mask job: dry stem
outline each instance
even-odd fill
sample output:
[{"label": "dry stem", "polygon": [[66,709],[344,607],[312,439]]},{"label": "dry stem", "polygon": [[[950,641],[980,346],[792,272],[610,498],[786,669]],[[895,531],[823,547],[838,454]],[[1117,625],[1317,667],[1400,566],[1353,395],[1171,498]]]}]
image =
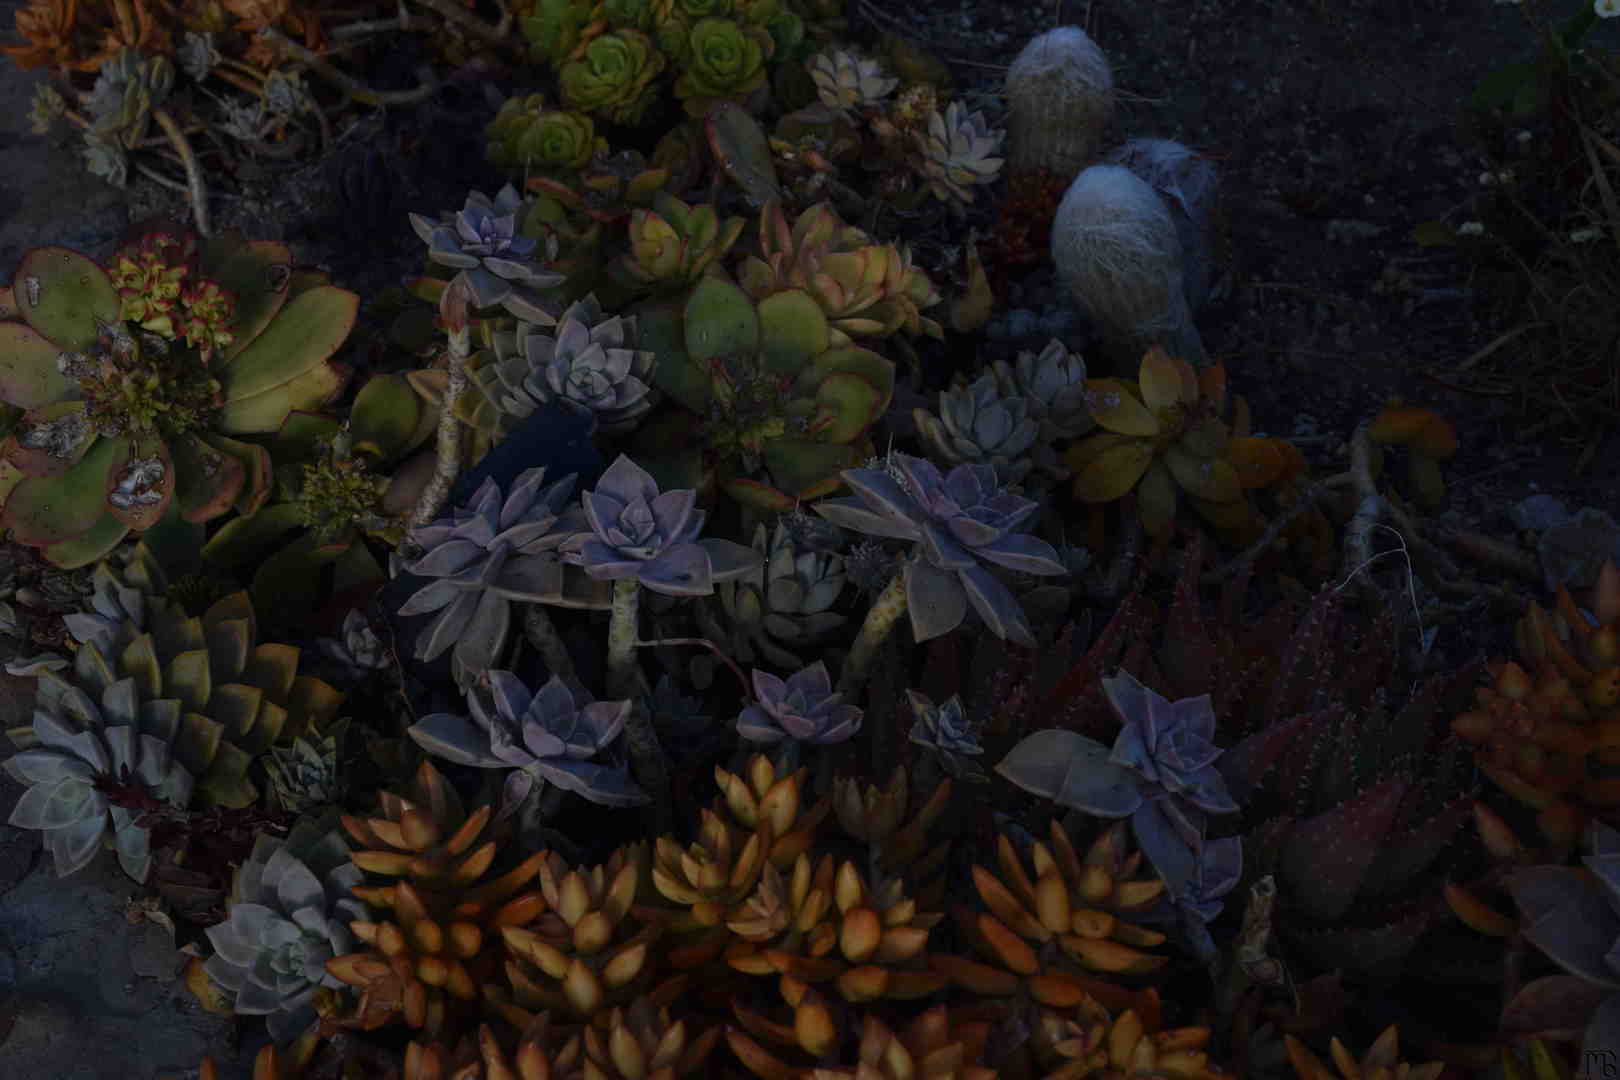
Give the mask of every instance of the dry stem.
[{"label": "dry stem", "polygon": [[187,177],[187,189],[191,200],[196,230],[203,237],[211,236],[211,231],[207,203],[207,193],[204,183],[201,169],[189,140],[181,127],[165,108],[156,107],[151,110],[151,115],[166,135],[170,144],[180,159]]}]

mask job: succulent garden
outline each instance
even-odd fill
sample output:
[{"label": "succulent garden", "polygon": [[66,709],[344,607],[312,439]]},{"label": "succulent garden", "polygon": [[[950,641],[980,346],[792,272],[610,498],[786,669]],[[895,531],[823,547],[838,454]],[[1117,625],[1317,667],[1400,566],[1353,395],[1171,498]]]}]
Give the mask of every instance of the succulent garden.
[{"label": "succulent garden", "polygon": [[[142,220],[108,251],[36,246],[0,286],[0,654],[32,699],[1,768],[21,790],[9,824],[37,832],[57,876],[109,859],[180,929],[185,984],[202,1009],[241,1019],[241,1059],[198,1062],[201,1076],[264,1080],[722,1077],[743,1079],[1573,1077],[1620,1055],[1620,528],[1598,509],[1560,517],[1526,505],[1524,536],[1495,537],[1446,516],[1450,463],[1467,433],[1434,403],[1399,399],[1342,420],[1342,456],[1258,425],[1244,385],[1199,335],[1222,248],[1218,162],[1178,142],[1119,131],[1110,59],[1078,25],[1028,41],[992,95],[960,92],[940,59],[825,0],[413,0],[413,4],[35,0],[18,11],[12,61],[50,69],[34,119],[72,129],[90,169],[119,185],[141,176],[179,191],[178,213]],[[364,110],[412,105],[493,64],[518,74],[483,112],[483,185],[380,225],[411,250],[409,274],[373,295],[214,212],[255,162],[316,155]],[[1059,323],[1006,345],[1007,296],[1038,267],[1084,315],[1084,347]],[[1548,93],[1620,85],[1610,67],[1571,51],[1607,7],[1603,0],[1549,40]],[[1592,121],[1584,163],[1617,231],[1618,134]],[[399,88],[388,43],[424,32],[438,51]]]}]

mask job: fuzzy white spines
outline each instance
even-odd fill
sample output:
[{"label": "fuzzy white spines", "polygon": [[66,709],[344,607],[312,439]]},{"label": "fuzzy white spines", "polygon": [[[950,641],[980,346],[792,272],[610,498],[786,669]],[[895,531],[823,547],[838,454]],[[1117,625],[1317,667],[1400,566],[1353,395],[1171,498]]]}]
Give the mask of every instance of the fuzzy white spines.
[{"label": "fuzzy white spines", "polygon": [[1052,254],[1060,276],[1077,302],[1108,337],[1137,346],[1158,343],[1198,367],[1206,358],[1184,291],[1182,245],[1171,212],[1152,186],[1121,165],[1096,165],[1082,171],[1066,193],[1056,213],[1051,236]]},{"label": "fuzzy white spines", "polygon": [[1008,165],[1013,170],[1044,168],[1066,177],[1072,177],[1095,159],[1114,109],[1114,81],[1108,61],[1094,41],[1079,27],[1065,26],[1045,32],[1028,42],[1008,69],[1004,90],[1008,108]]},{"label": "fuzzy white spines", "polygon": [[1166,204],[1176,225],[1183,249],[1184,290],[1192,311],[1199,311],[1207,297],[1211,272],[1211,225],[1218,193],[1218,176],[1214,164],[1206,157],[1178,142],[1161,138],[1140,137],[1131,139],[1108,154],[1105,161],[1126,167],[1154,188]]}]

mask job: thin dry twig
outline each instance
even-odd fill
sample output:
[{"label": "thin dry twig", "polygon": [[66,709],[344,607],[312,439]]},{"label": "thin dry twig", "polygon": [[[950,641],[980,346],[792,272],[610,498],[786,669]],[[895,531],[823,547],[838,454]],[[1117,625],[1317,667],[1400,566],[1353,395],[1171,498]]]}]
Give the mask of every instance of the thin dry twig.
[{"label": "thin dry twig", "polygon": [[187,177],[187,190],[192,206],[196,230],[202,237],[209,237],[212,233],[207,203],[207,193],[201,169],[191,144],[184,131],[167,109],[155,106],[151,111],[152,116],[167,137],[170,144],[179,157]]},{"label": "thin dry twig", "polygon": [[274,43],[294,59],[303,64],[355,101],[378,107],[412,105],[425,100],[438,90],[439,85],[436,80],[426,79],[413,89],[394,91],[379,91],[349,76],[320,56],[270,26],[258,30],[259,35]]},{"label": "thin dry twig", "polygon": [[448,329],[447,376],[437,431],[437,457],[433,475],[422,492],[408,520],[408,528],[414,528],[431,523],[447,500],[461,464],[461,421],[455,413],[456,405],[468,384],[466,364],[471,352],[468,310],[470,299],[468,286],[458,278],[446,288],[440,304],[441,316]]}]

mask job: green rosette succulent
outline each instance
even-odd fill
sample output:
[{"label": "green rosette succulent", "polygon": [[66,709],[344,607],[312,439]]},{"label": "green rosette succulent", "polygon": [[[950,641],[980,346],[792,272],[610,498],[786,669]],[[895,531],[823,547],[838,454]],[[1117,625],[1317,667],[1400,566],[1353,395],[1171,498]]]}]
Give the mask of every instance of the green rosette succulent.
[{"label": "green rosette succulent", "polygon": [[[202,241],[186,233],[175,245],[150,245],[140,257],[195,249],[195,261],[145,266],[144,276],[123,273],[127,251],[114,260],[116,277],[87,256],[63,247],[38,247],[23,256],[12,286],[18,318],[0,320],[0,401],[24,411],[0,449],[0,524],[59,567],[77,567],[97,561],[132,531],[143,532],[171,512],[191,523],[207,522],[233,509],[250,514],[270,495],[271,463],[266,448],[241,438],[274,433],[294,410],[318,409],[336,397],[348,380],[350,369],[330,359],[347,338],[358,310],[357,294],[325,284],[318,275],[294,274],[286,247],[230,235]],[[142,299],[143,281],[163,288]],[[170,295],[174,282],[184,279],[178,298]]]},{"label": "green rosette succulent", "polygon": [[595,0],[534,0],[528,11],[517,19],[519,31],[528,44],[531,59],[554,67],[562,64],[581,46],[594,23]]},{"label": "green rosette succulent", "polygon": [[[834,344],[830,324],[813,298],[801,290],[784,290],[756,303],[730,281],[712,275],[698,281],[679,308],[671,301],[648,303],[638,311],[642,345],[659,355],[654,383],[702,420],[699,439],[707,466],[716,470],[722,488],[734,499],[762,509],[783,511],[838,488],[840,470],[853,466],[869,452],[867,433],[892,400],[895,367],[884,355],[856,346]],[[649,443],[665,433],[653,426]],[[689,441],[689,429],[678,436]]]},{"label": "green rosette succulent", "polygon": [[707,17],[694,21],[688,36],[688,46],[681,62],[682,71],[675,84],[675,95],[688,101],[688,107],[702,109],[707,99],[741,98],[762,86],[766,78],[766,62],[774,50],[774,43],[768,31],[756,26],[746,26],[730,19]]},{"label": "green rosette succulent", "polygon": [[600,35],[586,44],[580,56],[562,65],[558,76],[563,100],[571,108],[596,114],[613,123],[632,125],[639,123],[657,94],[653,84],[666,65],[665,57],[646,34],[636,30],[624,29]]},{"label": "green rosette succulent", "polygon": [[632,211],[628,229],[629,249],[618,265],[621,276],[635,283],[664,287],[684,287],[701,279],[713,264],[728,253],[745,228],[745,220],[739,216],[721,220],[712,205],[704,204],[690,205],[661,190],[654,195],[652,208]]},{"label": "green rosette succulent", "polygon": [[581,112],[546,108],[541,93],[509,98],[486,128],[486,159],[496,167],[566,173],[584,168],[596,153],[606,151],[606,141],[597,137],[592,119]]}]

